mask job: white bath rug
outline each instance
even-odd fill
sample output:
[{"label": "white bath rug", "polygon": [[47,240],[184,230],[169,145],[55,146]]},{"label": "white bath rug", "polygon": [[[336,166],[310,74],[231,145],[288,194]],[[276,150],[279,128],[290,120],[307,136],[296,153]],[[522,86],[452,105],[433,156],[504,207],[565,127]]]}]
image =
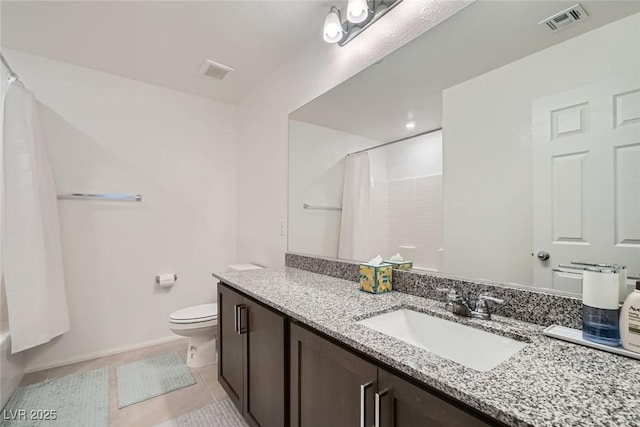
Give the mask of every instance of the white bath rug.
[{"label": "white bath rug", "polygon": [[248,425],[239,413],[229,398],[218,402],[214,403],[197,410],[188,413],[175,419],[162,423],[155,427],[200,427],[204,426],[211,427],[248,427]]},{"label": "white bath rug", "polygon": [[79,427],[87,426],[104,427],[109,427],[109,372],[107,367],[83,373],[43,382],[24,387],[18,387],[11,396],[0,416],[0,427],[27,427],[46,426]]},{"label": "white bath rug", "polygon": [[160,356],[123,365],[116,368],[118,403],[120,409],[197,383],[192,374],[179,354],[174,352]]}]

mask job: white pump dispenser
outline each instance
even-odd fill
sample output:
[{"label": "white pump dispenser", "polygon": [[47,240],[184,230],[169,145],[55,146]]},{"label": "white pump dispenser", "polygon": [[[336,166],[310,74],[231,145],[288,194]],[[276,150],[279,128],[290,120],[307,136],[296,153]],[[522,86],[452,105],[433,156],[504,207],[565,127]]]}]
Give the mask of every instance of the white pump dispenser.
[{"label": "white pump dispenser", "polygon": [[637,281],[635,289],[626,299],[622,307],[620,315],[620,334],[622,346],[626,349],[635,352],[640,353],[640,281]]}]

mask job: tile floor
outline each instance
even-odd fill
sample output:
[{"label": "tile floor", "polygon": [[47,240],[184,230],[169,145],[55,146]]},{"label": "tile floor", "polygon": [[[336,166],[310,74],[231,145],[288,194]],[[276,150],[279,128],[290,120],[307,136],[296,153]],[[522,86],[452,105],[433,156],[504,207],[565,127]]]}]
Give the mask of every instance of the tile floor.
[{"label": "tile floor", "polygon": [[184,339],[109,356],[52,369],[26,374],[20,385],[24,386],[109,366],[110,384],[110,427],[123,427],[127,426],[144,427],[152,426],[201,408],[213,402],[227,398],[226,394],[217,380],[217,365],[212,365],[202,368],[190,368],[197,384],[162,395],[118,410],[116,390],[116,366],[176,351],[186,358],[187,344],[188,340]]}]

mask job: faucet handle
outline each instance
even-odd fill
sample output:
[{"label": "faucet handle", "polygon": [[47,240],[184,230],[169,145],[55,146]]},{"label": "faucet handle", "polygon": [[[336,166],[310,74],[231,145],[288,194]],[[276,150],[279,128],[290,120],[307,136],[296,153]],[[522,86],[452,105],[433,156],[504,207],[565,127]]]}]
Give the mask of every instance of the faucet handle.
[{"label": "faucet handle", "polygon": [[504,300],[496,298],[490,295],[484,294],[480,294],[475,305],[475,308],[472,313],[472,317],[488,320],[491,319],[491,311],[489,305],[486,301],[491,301],[497,304],[503,304]]},{"label": "faucet handle", "polygon": [[462,295],[458,294],[457,290],[452,288],[437,288],[436,290],[439,292],[445,293],[446,291],[447,295],[447,300],[451,302],[458,301],[462,298]]},{"label": "faucet handle", "polygon": [[491,301],[497,304],[503,304],[505,300],[497,298],[487,294],[480,294],[478,297],[477,301],[479,302],[484,301]]}]

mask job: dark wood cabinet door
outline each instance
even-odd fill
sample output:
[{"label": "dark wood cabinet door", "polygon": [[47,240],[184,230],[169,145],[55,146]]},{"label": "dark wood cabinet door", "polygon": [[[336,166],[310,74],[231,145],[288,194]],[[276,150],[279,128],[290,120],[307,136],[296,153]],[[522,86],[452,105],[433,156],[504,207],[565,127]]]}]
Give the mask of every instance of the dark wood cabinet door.
[{"label": "dark wood cabinet door", "polygon": [[245,393],[244,397],[245,417],[249,423],[255,427],[281,427],[286,426],[288,417],[286,407],[288,387],[288,382],[286,342],[287,322],[286,317],[251,300],[245,298],[244,303],[246,307],[242,312],[242,326],[246,328],[245,353]]},{"label": "dark wood cabinet door", "polygon": [[[308,330],[295,324],[290,324],[290,337],[291,427],[361,427],[361,403],[365,403],[364,412],[364,426],[371,427],[373,423],[373,399],[377,370],[376,366]],[[364,402],[360,401],[362,389],[365,384],[373,384],[364,391]]]},{"label": "dark wood cabinet door", "polygon": [[243,395],[244,391],[243,368],[243,336],[236,331],[236,317],[237,307],[241,306],[243,302],[242,296],[220,282],[218,285],[218,297],[217,301],[218,307],[218,379],[232,401],[241,412],[243,411]]},{"label": "dark wood cabinet door", "polygon": [[380,403],[379,413],[380,417],[380,427],[485,427],[493,425],[479,419],[431,393],[410,383],[379,367],[378,372],[378,392]]}]

